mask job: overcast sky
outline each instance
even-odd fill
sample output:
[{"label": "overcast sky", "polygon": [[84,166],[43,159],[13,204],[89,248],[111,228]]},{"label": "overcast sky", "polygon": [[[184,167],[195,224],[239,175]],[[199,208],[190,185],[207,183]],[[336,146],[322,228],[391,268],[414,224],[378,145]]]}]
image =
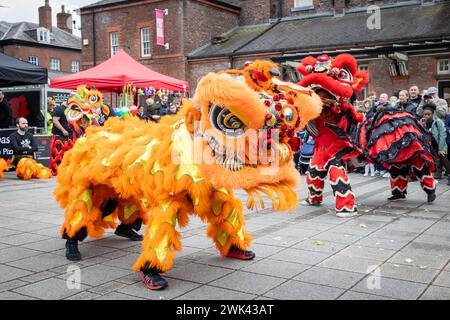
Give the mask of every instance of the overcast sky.
[{"label": "overcast sky", "polygon": [[[22,21],[38,23],[39,19],[38,12],[38,8],[44,4],[46,0],[0,0],[0,21],[15,22],[20,22]],[[80,28],[80,17],[73,11],[83,6],[97,2],[99,0],[50,0],[50,5],[52,8],[52,21],[54,26],[56,26],[56,14],[61,11],[61,5],[65,5],[66,11],[70,10],[74,18],[77,22],[76,26]],[[80,36],[80,31],[73,32],[79,36]]]}]

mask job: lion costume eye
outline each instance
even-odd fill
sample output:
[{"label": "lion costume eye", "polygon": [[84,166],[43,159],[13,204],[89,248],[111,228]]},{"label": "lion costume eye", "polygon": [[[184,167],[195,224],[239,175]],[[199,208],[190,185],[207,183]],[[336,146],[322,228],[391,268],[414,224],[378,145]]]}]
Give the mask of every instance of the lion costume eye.
[{"label": "lion costume eye", "polygon": [[352,82],[353,80],[352,74],[346,69],[344,68],[340,70],[338,77],[338,79],[348,82]]},{"label": "lion costume eye", "polygon": [[228,109],[216,104],[212,104],[210,111],[210,119],[213,126],[218,130],[222,132],[227,135],[233,136],[237,136],[242,134],[245,129],[245,125],[237,116],[232,113]]},{"label": "lion costume eye", "polygon": [[283,110],[283,114],[285,119],[290,122],[291,121],[294,119],[294,111],[290,108],[288,107]]},{"label": "lion costume eye", "polygon": [[101,93],[95,90],[90,90],[87,94],[85,98],[85,102],[86,100],[91,106],[92,107],[96,108],[101,106],[103,103],[102,97]]}]

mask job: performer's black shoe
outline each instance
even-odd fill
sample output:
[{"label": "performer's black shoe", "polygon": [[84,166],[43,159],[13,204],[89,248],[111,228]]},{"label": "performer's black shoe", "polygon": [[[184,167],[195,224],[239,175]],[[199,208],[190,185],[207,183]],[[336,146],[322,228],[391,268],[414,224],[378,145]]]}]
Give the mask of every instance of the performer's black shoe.
[{"label": "performer's black shoe", "polygon": [[397,193],[399,194],[396,194],[388,198],[387,200],[392,201],[394,201],[406,199],[406,195],[402,193]]},{"label": "performer's black shoe", "polygon": [[320,206],[321,204],[321,202],[311,202],[309,198],[307,198],[300,203],[303,205],[316,206]]},{"label": "performer's black shoe", "polygon": [[227,255],[227,257],[230,257],[242,260],[250,260],[254,259],[256,255],[255,254],[253,251],[247,250],[242,250],[234,246],[231,246],[229,251]]},{"label": "performer's black shoe", "polygon": [[165,288],[168,286],[168,282],[162,277],[160,276],[159,271],[153,268],[142,271],[141,276],[141,280],[147,287],[148,288],[152,290],[160,290]]},{"label": "performer's black shoe", "polygon": [[71,261],[77,261],[81,260],[81,255],[78,249],[78,241],[75,239],[68,239],[65,246],[66,248],[66,258]]},{"label": "performer's black shoe", "polygon": [[436,198],[436,194],[434,190],[433,191],[427,194],[427,202],[430,203],[434,202],[434,201]]},{"label": "performer's black shoe", "polygon": [[132,225],[127,225],[121,224],[116,228],[115,233],[116,235],[130,239],[132,241],[142,241],[143,237],[133,230]]}]

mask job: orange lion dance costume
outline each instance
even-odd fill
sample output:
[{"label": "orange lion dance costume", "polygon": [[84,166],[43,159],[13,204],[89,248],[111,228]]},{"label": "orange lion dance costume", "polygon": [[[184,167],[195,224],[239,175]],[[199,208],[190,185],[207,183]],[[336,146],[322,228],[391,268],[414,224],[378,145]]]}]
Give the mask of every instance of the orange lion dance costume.
[{"label": "orange lion dance costume", "polygon": [[66,208],[65,221],[61,230],[63,237],[67,239],[67,257],[74,260],[81,259],[76,243],[87,236],[100,237],[106,227],[115,227],[115,220],[119,219],[125,227],[137,230],[141,223],[147,224],[142,245],[143,251],[134,265],[133,270],[142,272],[141,278],[147,287],[154,290],[161,289],[167,286],[167,281],[159,275],[172,267],[176,251],[181,249],[181,235],[175,228],[177,223],[181,228],[188,224],[190,214],[195,214],[208,224],[207,233],[223,256],[246,260],[255,258],[254,252],[246,250],[253,238],[245,230],[245,220],[242,203],[234,194],[233,189],[245,189],[249,195],[248,206],[252,208],[263,201],[258,192],[263,192],[271,198],[274,210],[289,210],[297,205],[297,197],[294,189],[299,177],[292,160],[292,152],[288,144],[288,135],[276,142],[274,136],[258,135],[260,130],[285,126],[287,130],[296,130],[321,113],[321,101],[317,95],[293,84],[292,92],[286,94],[286,99],[278,102],[289,119],[283,124],[276,120],[280,112],[267,104],[249,86],[227,74],[210,73],[199,82],[193,101],[185,99],[179,114],[162,119],[160,123],[151,125],[134,118],[119,119],[111,118],[101,127],[88,127],[86,137],[78,139],[74,147],[66,154],[60,167],[57,179],[59,185],[55,191],[56,197],[62,207]]},{"label": "orange lion dance costume", "polygon": [[4,174],[4,171],[6,171],[10,168],[9,167],[7,163],[4,159],[0,158],[0,179],[3,178]]},{"label": "orange lion dance costume", "polygon": [[324,105],[323,111],[319,118],[315,120],[315,125],[311,123],[307,127],[315,139],[314,152],[306,178],[308,186],[308,197],[303,203],[311,205],[320,205],[323,199],[324,180],[329,173],[330,182],[336,201],[335,210],[338,217],[349,217],[357,214],[357,208],[355,204],[355,199],[344,165],[346,160],[356,157],[363,152],[357,146],[357,142],[351,140],[350,131],[356,128],[357,123],[363,120],[362,115],[357,114],[351,103],[351,99],[354,93],[360,91],[368,83],[368,74],[357,70],[357,60],[349,54],[341,54],[333,59],[325,54],[315,58],[310,56],[303,59],[298,71],[304,75],[299,84],[312,89],[320,96]]}]

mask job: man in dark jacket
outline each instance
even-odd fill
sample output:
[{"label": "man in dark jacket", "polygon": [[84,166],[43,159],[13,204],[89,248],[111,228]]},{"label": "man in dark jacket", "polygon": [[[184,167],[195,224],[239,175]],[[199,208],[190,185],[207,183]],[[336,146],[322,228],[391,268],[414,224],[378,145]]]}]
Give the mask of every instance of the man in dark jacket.
[{"label": "man in dark jacket", "polygon": [[0,128],[9,128],[11,120],[11,111],[9,103],[6,100],[2,91],[0,89]]},{"label": "man in dark jacket", "polygon": [[27,133],[28,127],[28,122],[26,118],[20,117],[16,119],[16,125],[18,129],[17,131],[13,133],[9,136],[11,145],[14,152],[14,158],[13,162],[15,167],[20,160],[21,159],[27,157],[34,158],[34,154],[37,150],[37,145],[32,135],[28,131]]},{"label": "man in dark jacket", "polygon": [[417,106],[416,107],[416,108],[421,104],[422,100],[422,96],[420,95],[419,94],[419,89],[417,85],[414,85],[410,87],[409,92],[410,97],[409,98],[410,102]]}]

